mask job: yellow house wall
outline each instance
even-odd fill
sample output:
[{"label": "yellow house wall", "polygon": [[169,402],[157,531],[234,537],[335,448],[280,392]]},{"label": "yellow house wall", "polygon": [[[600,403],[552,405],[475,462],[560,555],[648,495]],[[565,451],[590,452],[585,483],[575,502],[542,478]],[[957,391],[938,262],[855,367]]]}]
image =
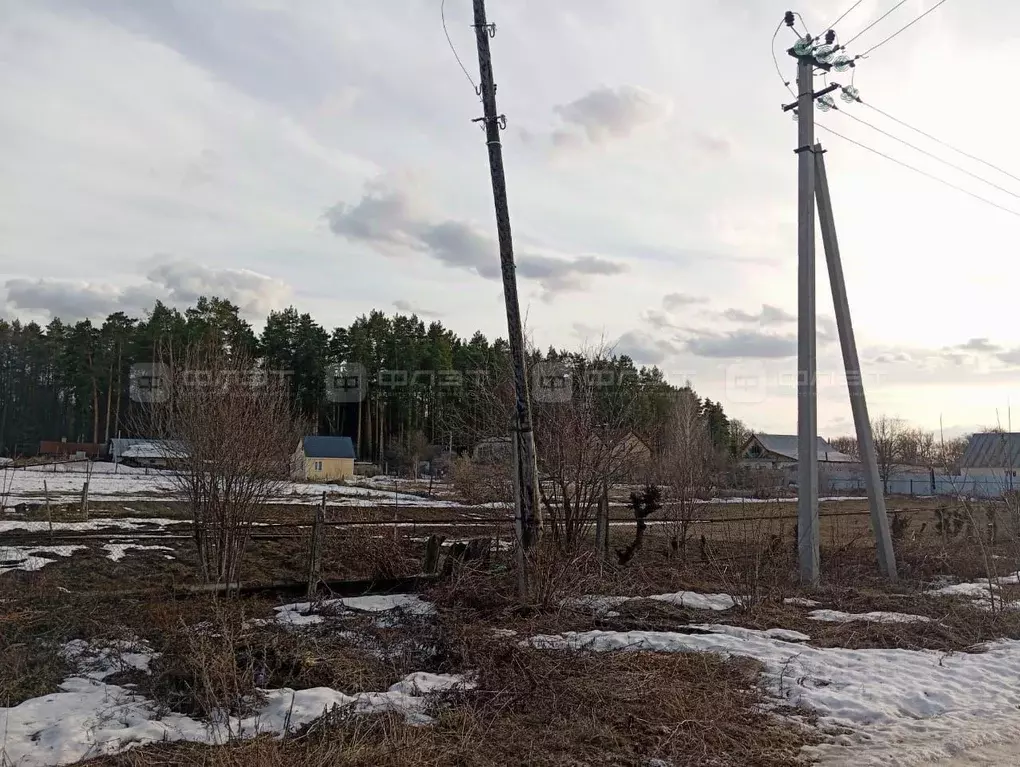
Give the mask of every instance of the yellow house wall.
[{"label": "yellow house wall", "polygon": [[[354,460],[349,458],[305,458],[305,477],[309,480],[339,480],[352,478],[354,474]],[[321,471],[315,468],[317,463],[321,463]]]}]

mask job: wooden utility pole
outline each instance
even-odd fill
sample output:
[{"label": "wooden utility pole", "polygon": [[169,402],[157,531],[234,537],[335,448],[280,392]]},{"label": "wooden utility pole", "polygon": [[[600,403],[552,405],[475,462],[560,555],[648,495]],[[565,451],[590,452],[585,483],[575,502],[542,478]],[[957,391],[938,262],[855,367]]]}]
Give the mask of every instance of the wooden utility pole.
[{"label": "wooden utility pole", "polygon": [[506,123],[505,116],[497,113],[489,40],[495,33],[495,25],[487,23],[484,0],[473,0],[474,21],[480,72],[480,87],[484,116],[475,121],[484,123],[494,199],[502,277],[514,378],[516,421],[515,427],[517,508],[520,545],[523,550],[531,549],[538,541],[541,529],[541,510],[538,499],[536,452],[531,407],[526,370],[526,359],[517,288],[514,257],[500,134]]}]

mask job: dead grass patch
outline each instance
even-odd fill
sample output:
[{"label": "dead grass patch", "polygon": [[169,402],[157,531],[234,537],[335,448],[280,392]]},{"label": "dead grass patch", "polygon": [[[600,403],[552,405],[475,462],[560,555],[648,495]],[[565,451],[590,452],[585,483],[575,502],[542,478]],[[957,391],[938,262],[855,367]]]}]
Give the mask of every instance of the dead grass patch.
[{"label": "dead grass patch", "polygon": [[189,745],[156,745],[89,763],[130,767],[145,765],[202,765],[259,767],[278,764],[325,765],[405,765],[414,764],[511,765],[641,765],[658,758],[672,765],[789,766],[810,736],[762,710],[763,698],[753,684],[758,673],[755,663],[702,654],[655,655],[643,653],[595,654],[541,652],[476,636],[469,659],[479,671],[480,689],[447,696],[433,726],[412,728],[393,716],[354,717],[339,711],[325,717],[296,736],[280,740],[264,739],[217,748]]}]

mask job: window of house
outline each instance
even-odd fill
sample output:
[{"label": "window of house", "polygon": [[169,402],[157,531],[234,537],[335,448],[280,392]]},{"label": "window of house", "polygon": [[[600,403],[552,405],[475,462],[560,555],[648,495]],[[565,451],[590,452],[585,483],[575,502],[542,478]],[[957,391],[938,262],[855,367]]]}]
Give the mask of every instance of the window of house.
[{"label": "window of house", "polygon": [[315,462],[314,463],[314,469],[317,471],[321,471],[323,466],[322,461],[317,461]]},{"label": "window of house", "polygon": [[752,458],[758,458],[762,453],[760,446],[754,443],[748,450],[748,456]]}]

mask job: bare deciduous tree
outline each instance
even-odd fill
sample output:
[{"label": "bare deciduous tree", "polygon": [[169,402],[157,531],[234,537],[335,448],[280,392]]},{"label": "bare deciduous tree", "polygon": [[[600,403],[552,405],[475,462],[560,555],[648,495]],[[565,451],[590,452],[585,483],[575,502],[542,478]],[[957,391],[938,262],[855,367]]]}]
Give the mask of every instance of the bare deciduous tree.
[{"label": "bare deciduous tree", "polygon": [[872,427],[873,438],[880,477],[883,483],[883,493],[888,493],[888,485],[889,479],[896,465],[902,461],[903,436],[907,429],[905,422],[901,419],[883,415],[873,422]]},{"label": "bare deciduous tree", "polygon": [[165,382],[166,398],[147,407],[147,432],[164,440],[161,451],[170,469],[169,480],[185,501],[193,521],[201,576],[208,583],[237,584],[241,562],[259,508],[284,490],[289,477],[291,457],[302,433],[292,413],[286,384],[276,376],[261,375],[246,355],[228,351],[215,344],[204,344],[189,348],[182,363],[169,366],[169,380]]},{"label": "bare deciduous tree", "polygon": [[607,488],[634,475],[647,448],[628,428],[635,399],[635,388],[622,385],[606,372],[612,370],[611,352],[601,347],[560,361],[571,391],[570,400],[537,402],[535,412],[541,498],[554,539],[563,548],[573,547],[593,524],[598,506]]},{"label": "bare deciduous tree", "polygon": [[670,550],[685,559],[689,531],[696,514],[697,502],[707,497],[710,493],[717,458],[707,425],[699,410],[697,399],[693,393],[685,390],[678,393],[672,405],[666,426],[666,439],[658,463],[659,483],[665,490],[664,515],[669,531]]},{"label": "bare deciduous tree", "polygon": [[828,440],[828,442],[836,451],[852,457],[859,460],[860,457],[858,443],[856,437],[852,436],[843,436]]}]

